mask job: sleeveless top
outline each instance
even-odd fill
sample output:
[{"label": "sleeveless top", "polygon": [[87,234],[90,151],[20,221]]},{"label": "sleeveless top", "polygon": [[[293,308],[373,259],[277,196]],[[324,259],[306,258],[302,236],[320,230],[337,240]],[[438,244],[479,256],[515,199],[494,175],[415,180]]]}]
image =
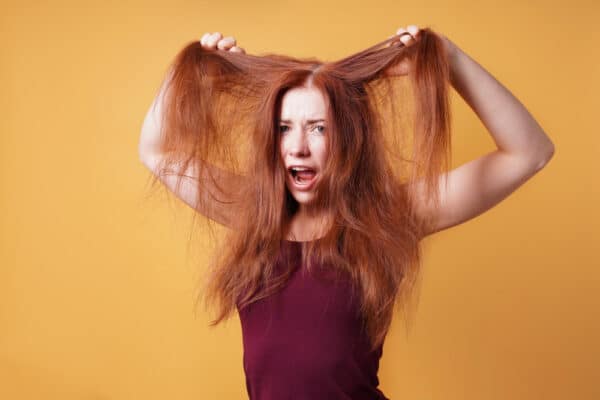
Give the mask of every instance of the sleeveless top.
[{"label": "sleeveless top", "polygon": [[320,265],[309,273],[305,266],[301,265],[302,242],[283,240],[276,268],[281,269],[282,257],[292,257],[293,271],[284,287],[267,297],[250,304],[238,311],[242,329],[244,357],[243,362],[247,390],[250,400],[389,400],[378,388],[379,382],[377,374],[382,351],[382,345],[373,352],[369,352],[369,343],[358,315],[356,297],[351,295],[349,278],[328,279],[327,270]]}]

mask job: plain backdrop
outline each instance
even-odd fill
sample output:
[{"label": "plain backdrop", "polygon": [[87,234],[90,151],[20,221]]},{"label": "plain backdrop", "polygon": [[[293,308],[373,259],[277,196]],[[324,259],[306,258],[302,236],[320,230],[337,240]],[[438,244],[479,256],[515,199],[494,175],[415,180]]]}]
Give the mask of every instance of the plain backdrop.
[{"label": "plain backdrop", "polygon": [[[381,41],[403,26],[414,24],[444,33],[510,89],[528,108],[554,142],[557,150],[547,167],[493,209],[475,219],[425,239],[425,261],[419,307],[410,332],[397,317],[385,343],[379,374],[381,390],[391,399],[584,400],[600,399],[600,328],[599,183],[600,138],[598,128],[600,77],[600,4],[596,1],[446,1],[410,2],[388,1],[170,1],[2,1],[0,16],[0,398],[14,400],[247,399],[243,370],[241,333],[238,316],[211,330],[208,313],[193,314],[193,280],[206,265],[210,243],[206,230],[195,231],[197,245],[188,248],[191,208],[162,196],[147,197],[148,172],[139,160],[137,147],[142,120],[175,53],[204,33],[217,31],[237,37],[238,44],[254,55],[269,52],[331,60],[344,57]],[[470,107],[452,90],[454,167],[494,149],[493,141]]]}]

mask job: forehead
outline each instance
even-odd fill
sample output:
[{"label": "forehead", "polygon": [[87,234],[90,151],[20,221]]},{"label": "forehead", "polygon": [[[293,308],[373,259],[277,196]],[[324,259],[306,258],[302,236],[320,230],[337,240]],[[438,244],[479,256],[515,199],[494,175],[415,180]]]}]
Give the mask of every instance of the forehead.
[{"label": "forehead", "polygon": [[301,87],[288,90],[285,94],[282,99],[280,118],[282,120],[303,120],[326,119],[328,104],[327,100],[317,88],[312,87],[310,88]]}]

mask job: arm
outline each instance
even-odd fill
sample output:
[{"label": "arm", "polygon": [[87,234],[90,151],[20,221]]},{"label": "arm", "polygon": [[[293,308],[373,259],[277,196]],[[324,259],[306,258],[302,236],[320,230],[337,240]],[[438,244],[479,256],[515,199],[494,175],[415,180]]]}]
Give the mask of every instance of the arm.
[{"label": "arm", "polygon": [[[160,153],[160,125],[162,113],[162,105],[165,95],[165,91],[173,71],[169,71],[158,93],[146,115],[144,120],[140,139],[139,148],[140,157],[143,159],[149,154],[155,154]],[[234,37],[224,37],[218,32],[213,34],[205,33],[200,42],[205,49],[212,50],[228,50],[226,51],[245,53],[244,49],[237,46]]]},{"label": "arm", "polygon": [[[439,182],[440,206],[437,210],[422,196],[418,206],[420,215],[434,215],[436,223],[429,234],[460,224],[479,215],[500,202],[545,166],[554,154],[554,145],[536,121],[521,103],[499,82],[486,70],[448,39],[444,37],[451,67],[451,84],[478,116],[491,135],[497,146],[496,150],[464,164],[441,176]],[[416,184],[419,191],[423,187]]]},{"label": "arm", "polygon": [[160,154],[161,150],[160,141],[160,133],[163,99],[164,101],[165,91],[171,75],[169,71],[159,90],[158,94],[153,101],[145,116],[142,127],[138,148],[139,156],[142,162],[148,159],[152,155]]},{"label": "arm", "polygon": [[539,169],[550,159],[554,151],[554,145],[537,122],[516,97],[480,65],[449,40],[445,38],[451,62],[451,83],[454,88],[474,111],[488,130],[500,151],[527,160]]},{"label": "arm", "polygon": [[[145,117],[142,128],[138,147],[139,157],[143,164],[173,193],[186,204],[211,219],[225,226],[232,227],[235,213],[234,205],[235,199],[232,194],[224,192],[219,188],[236,189],[241,186],[242,177],[205,162],[199,164],[191,164],[183,171],[183,165],[175,165],[181,177],[176,174],[167,172],[162,169],[165,157],[161,149],[161,124],[163,112],[162,105],[171,74],[169,71],[156,97],[153,101]],[[203,38],[203,44],[212,49],[216,46],[217,34],[213,38],[213,42],[206,42],[208,33]],[[218,44],[225,46],[235,44],[235,40],[224,39]],[[234,46],[229,51],[245,51],[242,49]],[[201,166],[200,171],[196,167]]]}]

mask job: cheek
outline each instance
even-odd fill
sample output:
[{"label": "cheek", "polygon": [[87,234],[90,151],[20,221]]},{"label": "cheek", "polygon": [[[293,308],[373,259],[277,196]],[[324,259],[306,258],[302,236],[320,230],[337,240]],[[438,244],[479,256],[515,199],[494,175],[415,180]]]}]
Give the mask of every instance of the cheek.
[{"label": "cheek", "polygon": [[279,154],[281,159],[283,160],[285,155],[285,147],[283,143],[284,142],[280,142],[279,147]]},{"label": "cheek", "polygon": [[329,148],[328,150],[327,145],[324,141],[322,144],[321,142],[317,148],[316,147],[316,152],[318,155],[319,160],[323,163],[326,161],[329,156]]}]

